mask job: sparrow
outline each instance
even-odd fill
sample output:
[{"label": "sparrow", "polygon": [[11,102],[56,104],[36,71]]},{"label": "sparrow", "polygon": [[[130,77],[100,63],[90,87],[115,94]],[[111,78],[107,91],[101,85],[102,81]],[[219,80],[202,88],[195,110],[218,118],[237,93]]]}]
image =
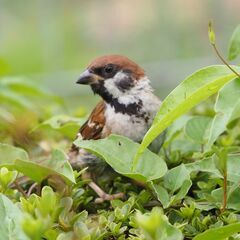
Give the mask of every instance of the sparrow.
[{"label": "sparrow", "polygon": [[[155,116],[160,107],[161,103],[160,99],[153,93],[153,89],[150,84],[150,80],[146,75],[144,70],[138,64],[126,57],[118,55],[108,55],[99,57],[92,61],[78,79],[77,84],[89,85],[94,93],[99,95],[102,99],[93,110],[87,120],[81,127],[77,136],[78,139],[87,140],[93,139],[94,140],[105,138],[111,134],[116,134],[125,136],[136,142],[140,143],[146,133],[150,127]],[[102,160],[84,150],[79,148],[73,144],[70,153],[70,159],[75,159],[71,165],[88,166],[91,173],[91,166],[95,166],[98,163],[104,163]],[[102,200],[111,200],[121,195],[109,195],[102,191],[92,180],[89,186],[94,189]],[[150,149],[155,152],[159,151],[164,140],[164,134],[158,137],[150,146]],[[73,154],[78,157],[73,158]]]}]

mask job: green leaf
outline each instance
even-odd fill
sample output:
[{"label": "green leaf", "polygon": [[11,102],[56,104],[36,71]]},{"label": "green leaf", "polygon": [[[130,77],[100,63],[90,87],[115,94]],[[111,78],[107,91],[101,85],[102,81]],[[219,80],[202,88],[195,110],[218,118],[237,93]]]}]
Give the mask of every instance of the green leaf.
[{"label": "green leaf", "polygon": [[[228,82],[234,79],[236,75],[230,70],[225,66],[219,65],[217,66],[210,66],[199,70],[188,77],[169,94],[163,102],[158,113],[157,113],[153,123],[151,127],[145,136],[142,142],[134,159],[133,164],[133,168],[137,166],[138,159],[151,142],[171,124],[175,120],[200,102],[204,100],[215,93],[223,86]],[[236,71],[240,71],[240,67],[234,67]]]},{"label": "green leaf", "polygon": [[0,227],[0,231],[1,235],[0,238],[6,240],[29,240],[29,239],[24,233],[21,227],[21,222],[23,218],[23,215],[19,208],[8,199],[7,197],[0,193],[0,223],[1,221]]},{"label": "green leaf", "polygon": [[68,163],[67,157],[62,151],[55,149],[52,154],[52,158],[43,164],[39,164],[35,162],[29,160],[28,155],[24,150],[10,145],[4,144],[0,144],[0,167],[6,167],[9,169],[14,169],[22,173],[37,182],[41,182],[44,179],[50,175],[57,175],[61,177],[68,182],[75,183],[74,173],[69,162]]},{"label": "green leaf", "polygon": [[209,130],[210,124],[212,119],[208,117],[202,116],[196,116],[194,117],[188,121],[185,127],[185,131],[186,135],[194,141],[199,143],[203,144],[207,141],[206,138],[207,136],[205,135],[209,134]]},{"label": "green leaf", "polygon": [[222,175],[226,175],[225,174],[227,171],[227,158],[228,158],[227,154],[227,150],[224,148],[216,148],[214,149],[215,153],[212,157],[214,161],[216,167]]},{"label": "green leaf", "polygon": [[216,113],[216,114],[211,124],[207,146],[209,149],[212,145],[217,139],[220,134],[224,132],[227,128],[227,124],[231,121],[239,117],[240,117],[240,110],[239,112],[240,106],[240,101],[239,97],[240,93],[240,79],[236,78],[231,82],[227,84],[219,91],[214,109]]},{"label": "green leaf", "polygon": [[199,234],[192,239],[194,240],[211,240],[215,239],[220,240],[224,240],[236,233],[240,232],[240,223],[235,223],[229,225],[215,228],[207,230],[204,232],[200,234]]},{"label": "green leaf", "polygon": [[177,193],[177,194],[173,196],[171,200],[171,204],[173,204],[177,201],[183,199],[187,194],[189,190],[192,185],[192,181],[190,179],[186,179],[182,184],[182,185],[180,189]]},{"label": "green leaf", "polygon": [[164,141],[164,147],[168,146],[169,144],[173,142],[173,138],[174,140],[177,136],[179,134],[186,124],[191,117],[186,115],[184,115],[178,119],[169,127],[167,131],[165,140]]},{"label": "green leaf", "polygon": [[134,156],[139,146],[140,145],[123,136],[112,135],[107,138],[99,140],[77,140],[73,143],[77,146],[83,148],[96,155],[102,158],[117,172],[128,177],[138,180],[143,181],[148,181],[160,178],[166,173],[167,169],[166,164],[163,159],[149,150],[146,150],[143,155],[140,159],[135,171],[131,171],[132,161]]},{"label": "green leaf", "polygon": [[190,177],[189,173],[184,164],[182,164],[178,166],[169,170],[165,175],[164,178],[164,187],[168,189],[173,193],[181,187],[185,180],[189,180],[190,178]]},{"label": "green leaf", "polygon": [[238,25],[236,29],[234,31],[230,41],[228,52],[228,59],[230,60],[234,60],[240,53],[240,25]]},{"label": "green leaf", "polygon": [[[240,204],[239,200],[240,194],[239,184],[235,184],[234,189],[231,190],[232,187],[229,187],[228,185],[228,192],[227,205],[227,209],[231,209],[239,211],[240,209]],[[211,196],[214,197],[214,203],[217,204],[218,204],[219,208],[222,204],[223,196],[223,189],[221,188],[217,188],[219,189],[216,189],[211,192]]]},{"label": "green leaf", "polygon": [[40,129],[48,129],[46,130],[52,129],[57,131],[60,132],[66,136],[70,138],[75,137],[76,133],[79,129],[79,127],[83,124],[85,120],[65,115],[61,114],[63,115],[57,115],[50,118],[41,123],[32,130],[33,131]]},{"label": "green leaf", "polygon": [[164,209],[168,207],[169,207],[170,201],[170,197],[167,190],[162,186],[159,184],[152,183],[151,185],[157,197],[157,198],[161,203],[162,204]]},{"label": "green leaf", "polygon": [[137,212],[136,217],[136,221],[139,227],[142,231],[146,239],[153,240],[182,240],[183,236],[180,230],[168,222],[168,219],[162,212],[159,208],[153,208],[151,212],[152,213],[148,213],[142,214],[139,212]]},{"label": "green leaf", "polygon": [[[212,157],[208,158],[207,158],[191,163],[185,164],[185,166],[190,173],[195,171],[199,171],[211,173],[216,177],[222,178],[223,177],[222,175],[216,167],[215,165],[214,158]],[[228,155],[227,162],[227,171],[228,181],[236,183],[239,183],[240,181],[239,162],[240,155],[239,154],[235,154],[233,155]]]}]

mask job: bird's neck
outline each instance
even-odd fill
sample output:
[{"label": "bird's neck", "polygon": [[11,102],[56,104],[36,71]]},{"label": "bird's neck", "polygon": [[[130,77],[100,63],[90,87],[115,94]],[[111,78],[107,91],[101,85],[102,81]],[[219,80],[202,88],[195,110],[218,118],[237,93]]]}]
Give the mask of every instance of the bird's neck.
[{"label": "bird's neck", "polygon": [[144,79],[138,80],[138,81],[135,86],[126,92],[120,92],[120,90],[114,85],[106,87],[103,83],[99,85],[94,86],[94,84],[92,87],[93,91],[101,96],[107,105],[115,109],[115,112],[120,113],[132,115],[138,115],[138,114],[141,110],[144,104],[151,99],[152,99],[153,94],[149,79],[146,77],[142,78]]}]

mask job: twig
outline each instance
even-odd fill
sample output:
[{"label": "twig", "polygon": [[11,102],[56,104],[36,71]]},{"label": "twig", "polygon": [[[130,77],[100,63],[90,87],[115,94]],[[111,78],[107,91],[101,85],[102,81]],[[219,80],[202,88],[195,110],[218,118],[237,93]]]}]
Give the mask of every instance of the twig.
[{"label": "twig", "polygon": [[30,187],[27,193],[27,197],[29,197],[31,194],[33,189],[37,187],[38,185],[38,183],[33,183]]},{"label": "twig", "polygon": [[16,180],[15,179],[14,184],[15,186],[18,191],[21,192],[24,197],[27,198],[27,196],[25,192]]},{"label": "twig", "polygon": [[213,47],[217,55],[224,64],[234,73],[240,78],[240,74],[231,67],[228,63],[221,55],[218,49],[217,48],[215,43],[211,43],[211,44]]}]

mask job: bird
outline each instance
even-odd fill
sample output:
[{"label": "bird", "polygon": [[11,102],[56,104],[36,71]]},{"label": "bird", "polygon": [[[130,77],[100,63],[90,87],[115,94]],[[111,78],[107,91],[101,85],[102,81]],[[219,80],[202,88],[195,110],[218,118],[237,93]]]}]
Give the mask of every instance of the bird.
[{"label": "bird", "polygon": [[[146,133],[150,127],[156,114],[160,107],[161,103],[160,99],[155,95],[149,79],[145,73],[144,69],[127,57],[119,55],[107,55],[98,57],[91,62],[77,80],[76,84],[89,85],[94,93],[100,96],[101,100],[95,107],[86,121],[81,127],[77,135],[77,139],[86,140],[96,140],[105,138],[112,134],[122,135],[136,142],[140,143]],[[104,165],[104,161],[83,149],[80,149],[73,144],[69,154],[72,165],[88,166],[91,173],[91,166],[94,173],[94,166],[99,165]],[[115,198],[122,197],[121,193],[112,195],[106,193],[94,182],[90,180],[89,186],[98,194],[100,201],[111,200]],[[157,153],[160,149],[163,143],[165,134],[161,134],[150,146],[150,149]],[[91,175],[87,177],[91,179]]]}]

